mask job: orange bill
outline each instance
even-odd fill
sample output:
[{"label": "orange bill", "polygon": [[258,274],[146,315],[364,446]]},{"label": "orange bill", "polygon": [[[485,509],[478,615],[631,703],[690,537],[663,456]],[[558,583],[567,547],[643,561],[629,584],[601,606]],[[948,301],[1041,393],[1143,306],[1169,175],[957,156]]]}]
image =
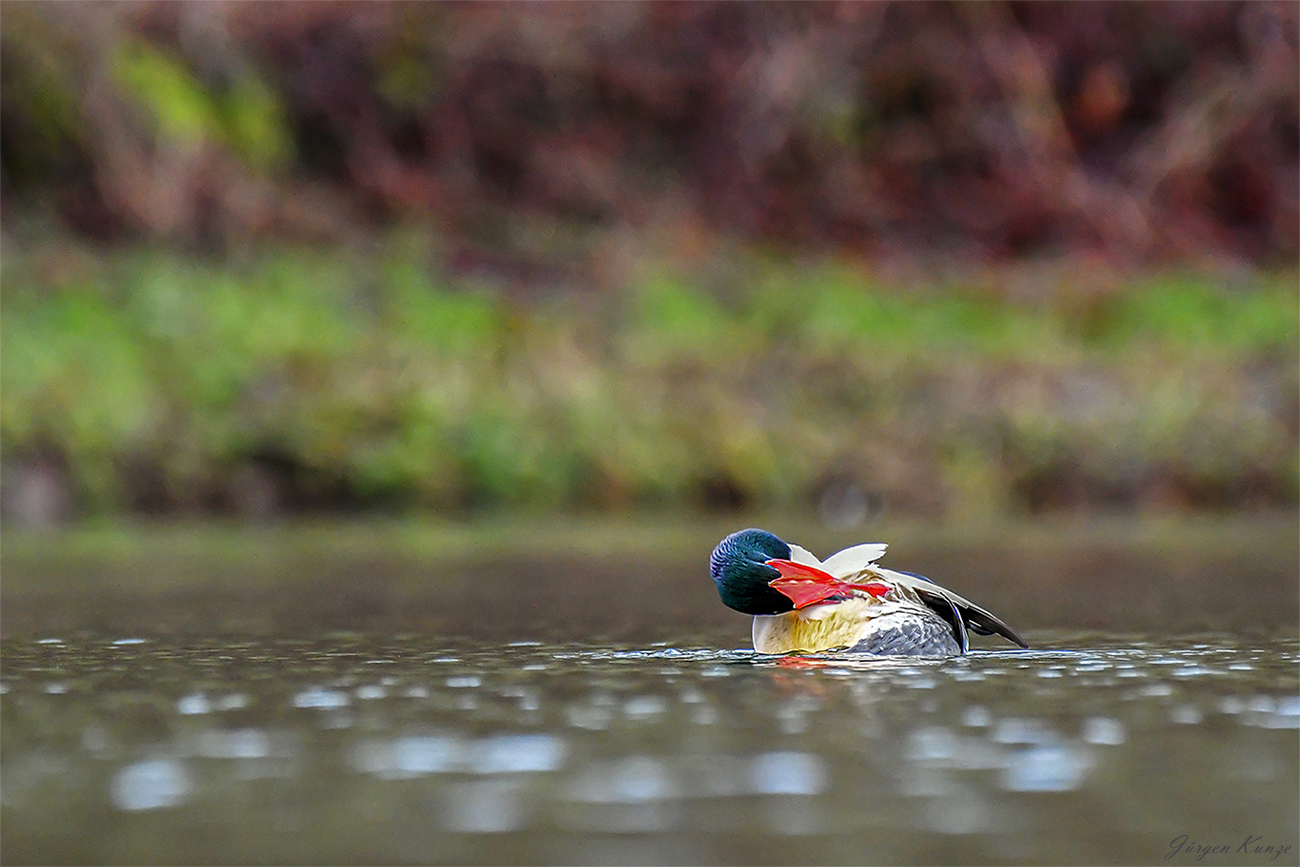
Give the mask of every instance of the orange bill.
[{"label": "orange bill", "polygon": [[882,596],[890,590],[889,586],[878,581],[865,584],[851,584],[843,582],[824,571],[815,567],[785,559],[772,559],[765,562],[781,572],[781,577],[769,582],[769,586],[791,599],[796,609],[801,609],[839,595],[850,594],[854,592],[865,592],[873,596]]}]

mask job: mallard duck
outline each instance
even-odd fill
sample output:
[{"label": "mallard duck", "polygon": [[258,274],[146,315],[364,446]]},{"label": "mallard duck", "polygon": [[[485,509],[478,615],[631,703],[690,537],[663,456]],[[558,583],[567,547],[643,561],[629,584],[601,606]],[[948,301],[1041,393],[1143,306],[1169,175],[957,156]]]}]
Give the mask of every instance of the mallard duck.
[{"label": "mallard duck", "polygon": [[762,653],[816,652],[834,650],[887,655],[949,656],[965,653],[969,647],[968,630],[980,635],[998,634],[1025,649],[1029,645],[995,615],[921,576],[876,566],[888,546],[870,542],[843,549],[823,562],[806,549],[787,543],[770,532],[751,528],[730,534],[717,545],[710,558],[710,572],[724,605],[753,616],[753,649]]}]

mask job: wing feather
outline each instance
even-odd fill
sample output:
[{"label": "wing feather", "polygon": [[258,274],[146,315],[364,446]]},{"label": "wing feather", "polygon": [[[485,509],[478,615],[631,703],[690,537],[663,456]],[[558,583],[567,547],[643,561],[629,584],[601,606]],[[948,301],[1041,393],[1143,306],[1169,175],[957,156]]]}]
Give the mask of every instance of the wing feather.
[{"label": "wing feather", "polygon": [[868,566],[881,558],[887,549],[887,545],[883,543],[864,543],[844,549],[831,556],[821,565],[824,570],[837,577],[842,578],[861,572]]}]

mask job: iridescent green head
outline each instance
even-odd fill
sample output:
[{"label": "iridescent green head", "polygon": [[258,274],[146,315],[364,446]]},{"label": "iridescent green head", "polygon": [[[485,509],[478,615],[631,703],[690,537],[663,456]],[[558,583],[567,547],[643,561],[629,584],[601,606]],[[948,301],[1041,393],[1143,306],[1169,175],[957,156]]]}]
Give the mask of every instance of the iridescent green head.
[{"label": "iridescent green head", "polygon": [[789,545],[776,536],[764,530],[751,528],[730,534],[717,545],[710,558],[710,572],[722,600],[730,608],[752,615],[778,614],[792,610],[794,606],[791,599],[769,586],[770,581],[780,577],[780,573],[765,561],[773,559],[790,559],[791,551]]}]

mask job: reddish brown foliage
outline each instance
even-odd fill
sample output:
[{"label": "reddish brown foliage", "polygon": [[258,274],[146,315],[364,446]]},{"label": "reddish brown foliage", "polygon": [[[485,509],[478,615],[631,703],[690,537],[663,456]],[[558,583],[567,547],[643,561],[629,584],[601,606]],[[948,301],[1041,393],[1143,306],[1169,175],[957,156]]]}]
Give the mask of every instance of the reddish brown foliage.
[{"label": "reddish brown foliage", "polygon": [[[68,224],[82,231],[119,237],[123,231],[220,246],[266,235],[339,239],[402,218],[429,219],[469,257],[527,269],[549,255],[520,244],[512,225],[533,220],[587,256],[592,230],[656,230],[680,253],[714,232],[877,259],[935,253],[980,262],[1029,255],[1086,252],[1125,262],[1156,262],[1206,255],[1264,263],[1293,262],[1297,248],[1297,5],[1290,3],[594,3],[590,4],[204,3],[6,5],[4,186],[6,207],[47,195]],[[139,106],[117,88],[111,73],[115,51],[140,37],[172,53],[207,91],[220,96],[250,72],[268,85],[282,112],[291,161],[277,171],[254,171],[219,144],[181,147],[149,133]],[[34,109],[53,86],[70,109],[52,153]]]}]

